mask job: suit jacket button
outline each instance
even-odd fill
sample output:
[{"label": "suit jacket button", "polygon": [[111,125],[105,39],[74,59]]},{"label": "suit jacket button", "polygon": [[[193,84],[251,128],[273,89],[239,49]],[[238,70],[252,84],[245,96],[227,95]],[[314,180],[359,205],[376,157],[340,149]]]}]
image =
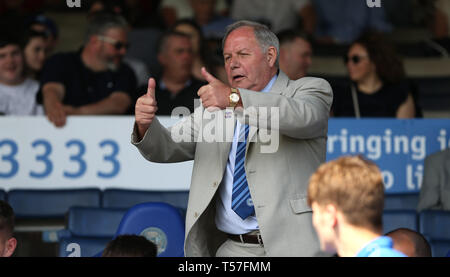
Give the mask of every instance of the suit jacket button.
[{"label": "suit jacket button", "polygon": [[216,182],[214,182],[213,185],[213,187],[217,187],[218,183]]},{"label": "suit jacket button", "polygon": [[196,211],[194,214],[195,219],[196,218],[198,217],[198,213]]}]

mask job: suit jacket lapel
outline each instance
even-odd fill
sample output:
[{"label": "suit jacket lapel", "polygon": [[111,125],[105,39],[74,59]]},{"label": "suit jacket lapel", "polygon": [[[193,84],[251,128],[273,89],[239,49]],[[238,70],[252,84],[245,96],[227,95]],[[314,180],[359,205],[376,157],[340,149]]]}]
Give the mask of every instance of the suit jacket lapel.
[{"label": "suit jacket lapel", "polygon": [[[288,85],[289,79],[287,75],[279,69],[279,73],[277,78],[270,91],[270,93],[281,94],[285,90]],[[255,126],[250,126],[249,134],[249,138],[248,142],[256,141],[255,136],[256,136],[258,132],[258,128]],[[249,145],[251,143],[247,143],[246,147],[246,151],[248,151]],[[260,92],[263,93],[265,92]]]},{"label": "suit jacket lapel", "polygon": [[289,79],[287,75],[282,71],[280,70],[277,78],[275,82],[270,91],[271,93],[282,94],[282,93],[286,88],[288,85]]},{"label": "suit jacket lapel", "polygon": [[223,170],[225,170],[232,144],[234,133],[236,127],[236,123],[237,119],[234,117],[232,118],[226,118],[224,119],[225,123],[224,123],[226,127],[224,128],[225,130],[232,129],[232,132],[229,132],[230,136],[225,135],[224,140],[224,142],[221,142],[217,143],[219,155],[221,155],[218,157],[221,163]]}]

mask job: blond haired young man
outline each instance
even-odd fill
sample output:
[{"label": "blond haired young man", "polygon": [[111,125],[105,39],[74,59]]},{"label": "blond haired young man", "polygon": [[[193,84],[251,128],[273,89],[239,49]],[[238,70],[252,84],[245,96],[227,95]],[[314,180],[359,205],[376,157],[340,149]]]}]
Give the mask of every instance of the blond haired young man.
[{"label": "blond haired young man", "polygon": [[381,173],[376,165],[360,157],[343,157],[333,161],[329,162],[319,167],[317,171],[311,176],[308,191],[308,203],[313,209],[313,224],[319,237],[321,249],[326,252],[337,253],[341,257],[406,257],[403,253],[393,249],[392,239],[382,236],[382,214],[384,202],[384,187]]}]

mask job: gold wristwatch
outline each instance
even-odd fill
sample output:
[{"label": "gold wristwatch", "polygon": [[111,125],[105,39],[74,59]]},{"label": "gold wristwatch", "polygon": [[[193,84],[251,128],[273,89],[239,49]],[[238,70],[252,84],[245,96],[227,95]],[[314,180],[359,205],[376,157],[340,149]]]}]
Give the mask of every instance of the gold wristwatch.
[{"label": "gold wristwatch", "polygon": [[231,92],[229,96],[229,106],[234,108],[235,107],[237,106],[240,100],[240,96],[237,89],[235,88],[231,88]]}]

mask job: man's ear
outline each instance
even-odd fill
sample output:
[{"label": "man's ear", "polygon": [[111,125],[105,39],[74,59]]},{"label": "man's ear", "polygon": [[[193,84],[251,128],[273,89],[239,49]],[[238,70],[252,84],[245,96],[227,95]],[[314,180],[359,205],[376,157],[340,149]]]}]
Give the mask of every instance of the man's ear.
[{"label": "man's ear", "polygon": [[275,47],[272,46],[268,48],[267,53],[267,59],[271,67],[273,67],[275,65],[278,53]]},{"label": "man's ear", "polygon": [[16,238],[12,237],[13,238],[8,239],[7,244],[6,242],[4,257],[11,257],[15,250],[17,245],[17,241]]},{"label": "man's ear", "polygon": [[324,208],[327,217],[327,221],[333,228],[337,225],[338,221],[338,212],[335,206],[331,204],[327,204],[329,205],[326,205],[325,210]]}]

